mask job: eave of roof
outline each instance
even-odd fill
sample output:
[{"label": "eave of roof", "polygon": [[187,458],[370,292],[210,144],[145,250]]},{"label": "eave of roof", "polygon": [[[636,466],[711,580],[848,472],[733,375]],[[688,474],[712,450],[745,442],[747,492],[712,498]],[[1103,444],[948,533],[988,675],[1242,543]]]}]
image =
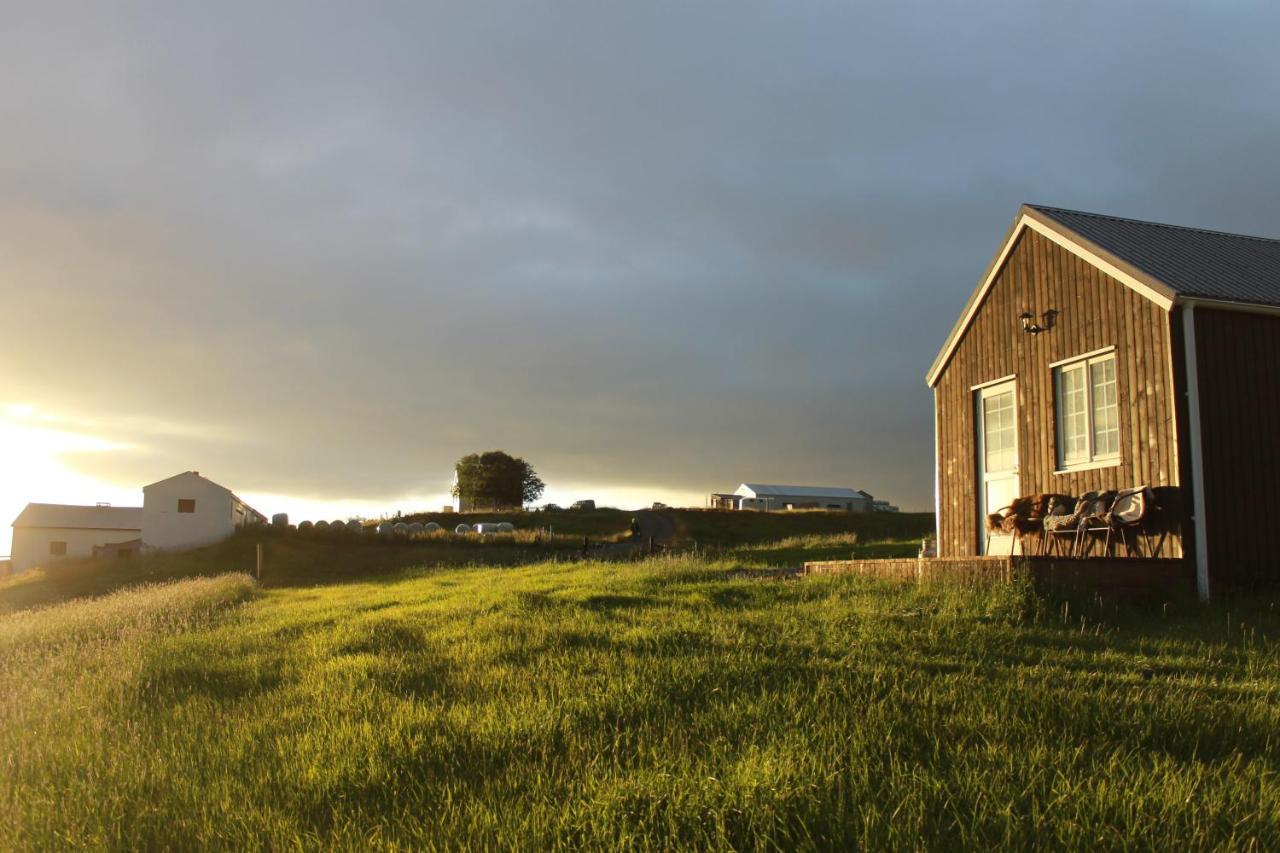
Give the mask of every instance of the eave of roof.
[{"label": "eave of roof", "polygon": [[1158,228],[1176,229],[1228,238],[1279,243],[1262,238],[1130,220],[1056,208],[1023,204],[999,248],[970,297],[926,375],[928,387],[935,385],[1023,231],[1031,228],[1105,272],[1166,310],[1177,304],[1202,305],[1234,310],[1280,313],[1280,307],[1264,303],[1211,298],[1178,292],[1169,284],[1089,239],[1058,219],[1052,214],[1096,217]]},{"label": "eave of roof", "polygon": [[1142,271],[1167,286],[1181,298],[1200,298],[1232,303],[1280,307],[1280,239],[1218,231],[1037,205],[1032,205],[1034,210],[1127,262],[1132,269]]}]

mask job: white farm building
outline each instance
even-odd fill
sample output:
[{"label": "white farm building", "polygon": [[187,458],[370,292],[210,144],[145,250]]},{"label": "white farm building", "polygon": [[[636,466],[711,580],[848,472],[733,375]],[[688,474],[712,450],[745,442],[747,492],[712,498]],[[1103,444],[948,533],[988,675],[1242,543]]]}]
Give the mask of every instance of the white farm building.
[{"label": "white farm building", "polygon": [[30,503],[13,523],[11,567],[16,572],[65,558],[112,554],[123,556],[140,551],[178,549],[209,544],[226,538],[242,526],[265,523],[264,517],[226,488],[191,470],[143,487],[143,507],[80,506]]},{"label": "white farm building", "polygon": [[803,510],[819,510],[849,512],[872,512],[873,497],[866,492],[842,487],[822,487],[770,484],[742,483],[734,493],[715,493],[710,496],[709,504],[710,508],[768,511]]},{"label": "white farm building", "polygon": [[115,545],[117,553],[127,554],[140,548],[142,531],[143,509],[134,507],[89,506],[30,503],[13,522],[11,565],[13,571],[19,571],[60,558],[93,556],[105,546]]},{"label": "white farm building", "polygon": [[190,470],[144,487],[142,540],[145,548],[166,549],[194,547],[219,541],[228,537],[239,527],[266,523],[265,517],[248,505],[228,489]]}]

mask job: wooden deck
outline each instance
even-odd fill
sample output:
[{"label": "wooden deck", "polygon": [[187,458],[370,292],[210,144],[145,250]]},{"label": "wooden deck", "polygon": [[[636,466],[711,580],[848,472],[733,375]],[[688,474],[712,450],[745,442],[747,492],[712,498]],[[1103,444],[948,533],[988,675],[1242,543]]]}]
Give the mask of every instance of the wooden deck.
[{"label": "wooden deck", "polygon": [[1104,558],[1082,559],[1023,556],[1000,557],[916,558],[809,562],[804,565],[803,575],[853,574],[883,579],[917,583],[936,582],[976,585],[1006,583],[1028,577],[1040,589],[1097,593],[1109,598],[1137,598],[1154,594],[1179,595],[1195,593],[1195,573],[1190,561],[1178,558]]}]

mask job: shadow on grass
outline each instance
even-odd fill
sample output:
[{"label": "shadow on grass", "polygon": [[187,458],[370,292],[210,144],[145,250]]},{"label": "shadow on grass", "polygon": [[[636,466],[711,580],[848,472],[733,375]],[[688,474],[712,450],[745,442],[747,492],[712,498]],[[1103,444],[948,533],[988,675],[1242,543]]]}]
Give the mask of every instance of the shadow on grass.
[{"label": "shadow on grass", "polygon": [[709,599],[715,607],[723,609],[742,610],[753,605],[763,607],[772,605],[767,596],[758,596],[754,590],[745,588],[741,586],[725,586],[710,592]]},{"label": "shadow on grass", "polygon": [[139,682],[141,686],[137,700],[142,705],[154,708],[158,696],[171,702],[193,697],[235,701],[272,691],[285,681],[278,671],[267,672],[197,663],[170,664],[153,662]]},{"label": "shadow on grass", "polygon": [[603,634],[591,633],[573,630],[559,632],[538,642],[526,642],[514,648],[506,649],[495,654],[494,660],[505,665],[520,666],[536,666],[539,662],[566,652],[589,653],[621,650],[622,646]]},{"label": "shadow on grass", "polygon": [[415,660],[412,669],[400,667],[375,669],[369,676],[371,681],[381,689],[402,699],[439,702],[457,693],[456,668],[448,662],[438,658],[427,660]]},{"label": "shadow on grass", "polygon": [[351,630],[358,632],[359,636],[345,641],[335,647],[332,653],[336,656],[344,656],[368,654],[377,655],[385,655],[410,654],[420,652],[430,647],[422,629],[399,621],[359,622],[351,626]]},{"label": "shadow on grass", "polygon": [[555,609],[562,606],[562,602],[547,592],[537,591],[518,590],[513,593],[514,602],[517,610],[540,611]]},{"label": "shadow on grass", "polygon": [[591,596],[577,603],[580,607],[596,612],[610,612],[616,610],[632,610],[652,607],[660,603],[653,596],[647,596],[616,594],[600,594]]}]

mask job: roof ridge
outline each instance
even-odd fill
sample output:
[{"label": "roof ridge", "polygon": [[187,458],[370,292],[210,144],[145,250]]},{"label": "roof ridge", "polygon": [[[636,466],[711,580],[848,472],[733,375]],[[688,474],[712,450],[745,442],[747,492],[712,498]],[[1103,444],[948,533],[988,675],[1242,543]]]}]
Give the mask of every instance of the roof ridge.
[{"label": "roof ridge", "polygon": [[1028,203],[1027,206],[1039,211],[1053,213],[1062,213],[1120,222],[1185,231],[1270,243],[1280,244],[1280,238],[1273,238],[1212,229],[1166,223],[1072,209]]}]

